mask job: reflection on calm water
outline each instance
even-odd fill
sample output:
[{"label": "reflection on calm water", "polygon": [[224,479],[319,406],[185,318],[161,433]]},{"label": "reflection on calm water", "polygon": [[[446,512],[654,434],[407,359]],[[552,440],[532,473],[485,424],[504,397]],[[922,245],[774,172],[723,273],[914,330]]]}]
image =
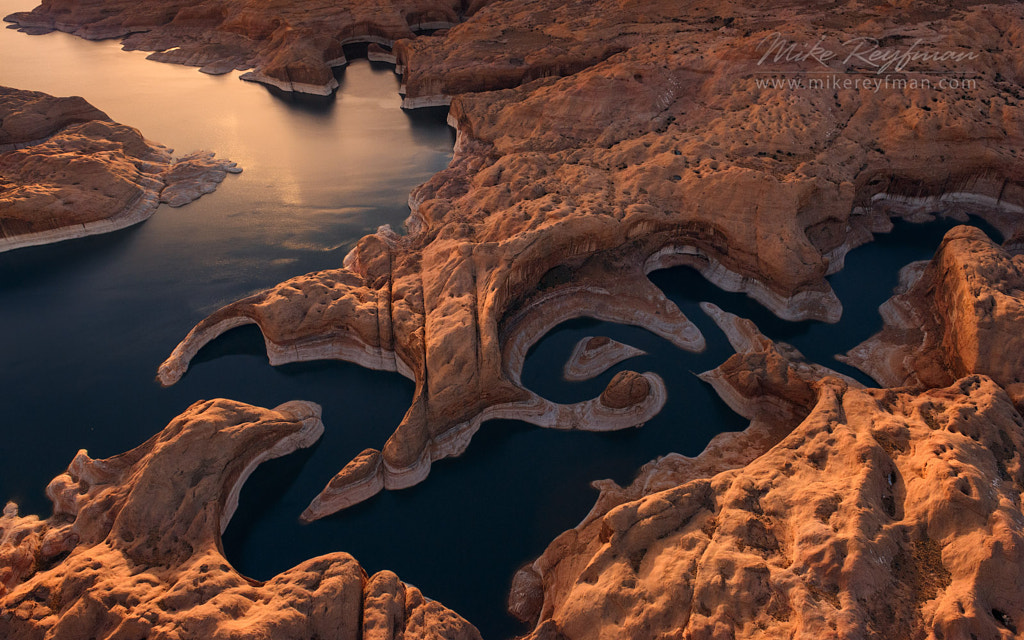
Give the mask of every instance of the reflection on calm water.
[{"label": "reflection on calm water", "polygon": [[[245,173],[229,177],[216,193],[177,211],[162,207],[146,224],[109,235],[0,255],[0,499],[15,498],[26,512],[49,513],[42,489],[82,447],[102,458],[138,445],[199,398],[227,397],[270,407],[298,397],[323,404],[326,434],[314,448],[261,466],[246,485],[224,543],[229,558],[241,571],[262,579],[314,555],[339,550],[349,551],[371,572],[387,568],[470,619],[489,638],[509,637],[522,630],[502,609],[512,573],[585,515],[596,497],[588,482],[608,477],[627,483],[640,465],[671,450],[694,456],[717,432],[746,426],[693,373],[716,366],[731,353],[722,335],[696,307],[704,299],[756,320],[770,336],[791,341],[819,363],[860,341],[881,325],[875,307],[888,296],[900,265],[931,256],[943,229],[898,225],[898,232],[851,254],[847,269],[831,279],[848,311],[839,325],[781,322],[744,297],[720,292],[687,268],[658,272],[653,279],[704,331],[709,349],[703,354],[681,353],[646,331],[587,320],[564,323],[539,343],[526,361],[523,383],[556,401],[571,402],[596,396],[619,369],[655,370],[665,378],[670,396],[664,412],[642,428],[611,434],[555,432],[511,422],[487,422],[462,458],[436,464],[428,481],[401,492],[388,492],[324,521],[300,527],[296,517],[338,469],[365,447],[380,448],[412,400],[412,383],[396,375],[333,362],[268,366],[258,330],[248,326],[229,332],[202,351],[181,383],[163,390],[152,381],[158,365],[194,323],[224,303],[308,271],[337,267],[354,240],[385,222],[400,230],[410,189],[447,165],[453,140],[441,113],[403,113],[391,68],[358,61],[341,73],[338,96],[321,100],[284,100],[233,75],[211,78],[192,69],[144,61],[144,54],[58,34],[36,37],[0,30],[0,84],[62,95],[81,95],[116,119],[183,153],[205,147],[242,164]],[[575,342],[584,335],[608,335],[652,354],[620,364],[594,381],[569,385],[558,375]],[[3,14],[31,8],[30,3],[0,0]]]},{"label": "reflection on calm water", "polygon": [[[396,394],[394,403],[405,404],[410,391],[398,376],[371,377],[358,367],[337,364],[333,375],[346,379],[345,388],[305,370],[284,373],[271,369],[250,375],[266,358],[261,354],[229,357],[207,381],[185,380],[180,389],[160,390],[153,381],[158,364],[197,321],[223,304],[314,269],[337,268],[356,239],[386,223],[401,231],[409,191],[449,163],[454,136],[441,114],[409,116],[399,108],[398,81],[390,67],[359,60],[339,73],[343,93],[315,104],[282,101],[260,85],[239,81],[236,74],[212,78],[194,69],[145,61],[143,52],[123,52],[115,42],[90,42],[60,33],[32,37],[5,28],[0,31],[0,84],[58,95],[81,95],[119,122],[138,127],[148,137],[183,153],[207,148],[244,166],[242,175],[228,177],[217,192],[181,209],[160,208],[146,223],[111,235],[0,254],[0,414],[6,438],[0,453],[0,494],[18,500],[26,511],[44,513],[49,509],[42,490],[82,446],[98,457],[114,454],[138,444],[197,399],[224,395],[268,406],[298,397],[321,401],[316,395]],[[31,3],[1,0],[0,14],[30,9]]]}]

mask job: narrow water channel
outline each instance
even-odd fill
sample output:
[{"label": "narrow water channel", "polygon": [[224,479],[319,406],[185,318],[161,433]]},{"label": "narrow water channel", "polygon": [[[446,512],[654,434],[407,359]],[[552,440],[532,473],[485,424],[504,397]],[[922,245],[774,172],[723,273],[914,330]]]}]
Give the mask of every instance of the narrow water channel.
[{"label": "narrow water channel", "polygon": [[[694,456],[719,432],[746,426],[693,374],[716,366],[732,353],[723,336],[696,306],[705,299],[757,322],[768,336],[793,343],[811,359],[853,374],[830,358],[861,341],[882,326],[876,307],[889,296],[902,264],[930,257],[949,224],[897,225],[896,231],[849,255],[847,269],[830,279],[847,310],[839,325],[782,322],[742,295],[723,293],[686,268],[657,272],[652,278],[704,332],[710,346],[702,355],[681,352],[644,330],[583,319],[562,324],[537,344],[527,359],[522,382],[554,401],[571,402],[596,396],[619,369],[654,370],[666,380],[670,400],[664,411],[642,428],[609,434],[555,432],[508,421],[486,423],[462,458],[437,463],[428,481],[405,491],[384,493],[363,504],[312,525],[300,526],[296,517],[331,476],[361,449],[382,446],[411,401],[412,384],[400,377],[334,361],[269,367],[257,328],[237,328],[204,349],[181,382],[167,390],[153,382],[157,366],[195,323],[223,304],[309,270],[337,267],[353,241],[385,222],[400,230],[409,191],[448,163],[453,139],[441,113],[409,115],[399,110],[398,81],[388,67],[358,60],[341,73],[341,89],[333,100],[287,102],[234,76],[210,77],[191,69],[144,61],[143,55],[61,34],[34,37],[0,30],[0,84],[59,95],[82,95],[112,117],[183,153],[205,147],[242,164],[245,173],[228,178],[216,193],[180,210],[163,207],[144,225],[102,237],[0,254],[0,499],[14,499],[25,513],[49,514],[43,488],[84,447],[95,457],[114,455],[144,441],[195,400],[223,396],[269,407],[297,397],[323,404],[326,434],[315,447],[262,465],[248,482],[224,541],[227,555],[239,570],[261,580],[317,554],[347,550],[370,572],[388,568],[477,624],[486,639],[508,638],[523,629],[503,612],[507,588],[515,568],[538,555],[555,536],[578,523],[595,501],[590,481],[609,477],[626,484],[641,464],[672,451]],[[624,362],[592,381],[571,385],[560,378],[562,366],[576,340],[586,335],[606,335],[645,350],[650,354]],[[19,0],[0,0],[2,14],[31,8]]]}]

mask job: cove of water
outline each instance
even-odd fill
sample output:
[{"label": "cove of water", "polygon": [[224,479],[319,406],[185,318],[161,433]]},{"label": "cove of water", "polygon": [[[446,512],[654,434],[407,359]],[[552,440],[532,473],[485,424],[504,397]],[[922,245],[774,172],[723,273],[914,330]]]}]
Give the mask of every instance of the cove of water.
[{"label": "cove of water", "polygon": [[[256,327],[237,328],[203,349],[179,384],[163,390],[153,380],[158,365],[195,323],[226,302],[308,271],[337,267],[353,241],[385,222],[400,230],[409,191],[448,163],[453,139],[440,114],[406,114],[399,109],[398,82],[388,67],[357,61],[341,73],[338,97],[320,101],[285,102],[256,85],[144,60],[144,54],[123,52],[113,43],[90,43],[61,33],[35,37],[0,30],[0,84],[62,95],[81,95],[111,116],[181,153],[206,147],[243,165],[244,174],[228,177],[217,192],[179,210],[162,207],[145,224],[106,236],[0,254],[0,499],[14,499],[25,513],[49,514],[43,488],[84,447],[96,458],[117,454],[143,442],[194,401],[221,396],[271,407],[291,399],[313,400],[324,407],[325,436],[314,447],[260,466],[246,485],[223,543],[228,557],[241,572],[261,580],[322,552],[349,551],[370,573],[387,568],[475,623],[486,638],[507,638],[525,629],[503,612],[507,590],[515,569],[536,557],[555,536],[580,522],[597,497],[589,482],[605,477],[627,484],[642,464],[672,451],[695,456],[715,434],[747,426],[692,374],[715,367],[732,354],[724,336],[696,306],[705,299],[756,322],[768,336],[795,344],[812,360],[871,381],[830,359],[871,335],[882,325],[876,307],[889,296],[901,265],[930,257],[949,224],[897,225],[895,231],[850,254],[845,270],[830,279],[846,310],[839,325],[783,322],[743,295],[722,292],[685,267],[657,272],[651,277],[705,334],[709,348],[701,355],[682,352],[642,329],[582,319],[561,324],[538,343],[527,358],[522,382],[552,400],[571,403],[598,395],[617,370],[657,371],[666,381],[670,398],[664,411],[642,428],[607,434],[556,432],[509,421],[487,422],[461,458],[436,463],[428,480],[408,490],[383,493],[360,505],[311,525],[300,526],[296,517],[337,470],[365,447],[381,447],[411,402],[412,384],[399,376],[332,361],[269,367]],[[577,340],[586,335],[606,335],[648,351],[583,384],[562,381],[561,368]],[[0,0],[3,14],[30,8],[17,1]]]},{"label": "cove of water", "polygon": [[[399,82],[391,67],[358,60],[338,73],[341,91],[330,99],[283,101],[259,85],[240,81],[235,74],[213,78],[190,68],[150,62],[139,52],[125,52],[114,42],[90,42],[60,33],[34,37],[0,28],[0,84],[62,96],[80,94],[115,120],[139,128],[148,138],[175,149],[177,155],[207,148],[242,165],[244,173],[227,177],[217,191],[179,210],[162,206],[146,223],[112,234],[0,254],[0,499],[19,502],[22,513],[49,514],[44,488],[83,447],[94,457],[108,457],[140,444],[196,400],[222,396],[270,407],[299,397],[324,404],[329,430],[320,454],[331,458],[332,438],[377,447],[394,427],[412,396],[412,384],[395,374],[373,372],[345,363],[319,363],[270,369],[263,353],[234,353],[212,360],[172,388],[162,389],[155,383],[156,368],[195,323],[224,304],[297,275],[338,266],[356,239],[386,223],[401,231],[410,190],[448,165],[455,134],[444,122],[445,111],[407,113],[400,110]],[[0,0],[0,15],[32,8],[22,0]],[[203,355],[204,359],[231,346],[230,340]]]},{"label": "cove of water", "polygon": [[[644,329],[583,318],[562,323],[537,343],[527,356],[522,383],[555,402],[575,402],[598,396],[616,372],[623,370],[655,371],[664,378],[669,394],[665,409],[641,428],[606,434],[544,430],[513,421],[486,422],[461,458],[435,463],[428,480],[407,490],[382,493],[366,502],[306,527],[294,519],[337,467],[323,467],[302,453],[261,465],[243,489],[240,506],[225,536],[225,547],[236,565],[264,579],[310,556],[341,549],[351,553],[370,571],[386,567],[467,617],[488,638],[507,638],[525,630],[501,611],[514,570],[539,555],[556,536],[580,522],[597,497],[589,482],[608,477],[624,485],[631,481],[640,465],[672,451],[695,457],[719,432],[742,430],[747,425],[693,374],[715,367],[733,354],[724,335],[698,307],[701,301],[712,301],[728,311],[753,319],[768,336],[794,344],[809,358],[872,385],[871,378],[832,359],[877,332],[883,324],[876,308],[890,296],[902,265],[931,257],[945,232],[957,223],[945,219],[925,226],[896,221],[894,231],[849,254],[846,269],[829,279],[846,308],[839,324],[781,321],[747,296],[720,291],[692,269],[681,267],[652,273],[652,279],[704,333],[709,347],[700,355],[681,351]],[[601,334],[645,350],[647,354],[619,364],[592,380],[573,384],[561,378],[561,368],[579,339]],[[226,334],[236,343],[228,351],[263,351],[259,331],[248,326]],[[361,449],[347,442],[336,445],[345,452],[335,462],[344,463]],[[998,240],[999,234],[986,224],[973,221]]]}]

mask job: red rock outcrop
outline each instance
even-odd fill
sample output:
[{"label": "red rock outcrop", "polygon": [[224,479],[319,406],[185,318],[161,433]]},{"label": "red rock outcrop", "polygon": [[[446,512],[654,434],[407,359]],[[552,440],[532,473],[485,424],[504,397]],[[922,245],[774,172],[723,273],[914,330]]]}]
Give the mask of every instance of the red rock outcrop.
[{"label": "red rock outcrop", "polygon": [[246,639],[305,640],[312,638],[380,639],[407,638],[478,640],[478,632],[461,618],[386,571],[368,576],[351,556],[339,552],[309,560],[263,583],[239,574],[222,555],[220,537],[236,506],[241,485],[258,463],[310,445],[323,433],[317,405],[291,401],[271,411],[223,399],[196,403],[145,444],[113,458],[93,460],[83,450],[46,490],[55,508],[49,519],[18,515],[17,507],[9,502],[0,521],[0,636],[8,640],[32,639],[79,640],[86,638]]},{"label": "red rock outcrop", "polygon": [[0,87],[0,251],[76,238],[120,229],[142,221],[152,215],[161,202],[180,207],[214,190],[227,174],[242,171],[233,162],[215,158],[211,152],[197,153],[174,160],[169,149],[145,140],[138,130],[114,122],[81,98],[56,98],[40,93]]},{"label": "red rock outcrop", "polygon": [[81,97],[56,97],[37,92],[21,91],[9,88],[0,88],[0,151],[8,151],[43,141],[69,125],[90,122],[98,120],[109,121],[108,116],[94,107]]},{"label": "red rock outcrop", "polygon": [[810,415],[776,446],[741,469],[684,478],[678,485],[611,508],[584,528],[560,536],[537,563],[544,593],[533,638],[782,637],[886,638],[945,637],[1011,638],[1024,620],[1024,594],[1018,586],[1024,578],[1024,516],[1022,512],[1024,421],[1004,392],[988,378],[973,375],[948,388],[917,394],[884,390],[853,390],[829,378],[817,385],[818,399]]},{"label": "red rock outcrop", "polygon": [[984,373],[1005,388],[1018,404],[1024,403],[1024,255],[1015,255],[996,244],[978,228],[962,226],[948,232],[931,262],[910,264],[901,274],[901,284],[897,294],[880,308],[886,325],[882,331],[849,352],[844,360],[866,372],[885,386],[911,386],[921,388],[944,386],[969,372]]},{"label": "red rock outcrop", "polygon": [[[560,321],[581,315],[644,326],[683,348],[702,349],[703,337],[644,276],[655,269],[688,264],[725,289],[746,292],[784,318],[835,321],[842,309],[824,277],[840,268],[846,251],[889,227],[889,215],[922,216],[936,210],[961,216],[965,203],[1007,230],[1019,227],[1024,183],[1024,114],[1017,96],[1024,13],[1019,3],[956,7],[934,2],[914,14],[895,14],[880,6],[849,13],[805,5],[658,3],[639,5],[599,2],[562,9],[542,0],[522,7],[512,1],[492,3],[444,35],[416,39],[396,48],[409,98],[431,98],[428,81],[446,82],[471,60],[487,63],[499,52],[559,52],[514,33],[567,33],[570,25],[594,24],[594,30],[568,39],[580,42],[614,27],[625,50],[565,77],[542,78],[499,91],[483,72],[475,85],[445,85],[442,92],[468,91],[452,98],[450,120],[458,129],[455,156],[449,167],[412,193],[407,237],[383,229],[359,242],[341,269],[302,276],[217,312],[191,332],[159,370],[165,385],[176,381],[200,347],[230,327],[256,322],[263,330],[272,363],[333,357],[402,373],[418,383],[413,404],[378,459],[372,456],[338,475],[310,515],[327,513],[378,487],[401,488],[424,479],[431,461],[461,452],[482,420],[510,416],[559,428],[606,428],[642,422],[657,403],[646,403],[602,426],[594,422],[601,403],[559,409],[520,386],[519,372],[528,347]],[[979,84],[941,89],[919,84],[883,91],[867,85],[831,90],[782,90],[759,83],[767,71],[783,75],[815,70],[814,60],[774,60],[759,66],[766,38],[781,37],[840,51],[851,38],[885,32],[892,48],[929,34],[928,50],[962,57],[932,64],[925,75],[937,84],[970,64]],[[342,485],[358,477],[361,489],[347,494]],[[484,35],[498,30],[510,35],[506,44]]]},{"label": "red rock outcrop", "polygon": [[690,637],[712,638],[833,637],[837,638],[1014,637],[1024,617],[1024,593],[1016,586],[1024,577],[1024,511],[1024,421],[1007,394],[987,376],[969,375],[947,388],[926,391],[859,389],[820,366],[799,362],[791,348],[771,343],[748,322],[708,306],[709,313],[726,329],[739,352],[715,371],[704,375],[733,407],[752,418],[751,427],[739,434],[720,434],[698,458],[669,455],[647,465],[628,488],[603,480],[600,499],[582,524],[556,538],[541,558],[520,570],[513,583],[509,610],[536,625],[529,639]]},{"label": "red rock outcrop", "polygon": [[338,86],[331,69],[346,64],[344,44],[366,42],[391,46],[395,40],[415,37],[415,32],[449,27],[460,20],[464,4],[458,0],[389,0],[385,2],[332,3],[315,0],[282,3],[263,0],[174,0],[157,4],[120,0],[45,0],[32,11],[15,13],[4,18],[26,32],[35,34],[61,30],[89,39],[121,38],[126,49],[153,51],[150,59],[200,67],[200,71],[215,74],[252,68],[243,78],[275,86],[283,90],[328,95]]}]

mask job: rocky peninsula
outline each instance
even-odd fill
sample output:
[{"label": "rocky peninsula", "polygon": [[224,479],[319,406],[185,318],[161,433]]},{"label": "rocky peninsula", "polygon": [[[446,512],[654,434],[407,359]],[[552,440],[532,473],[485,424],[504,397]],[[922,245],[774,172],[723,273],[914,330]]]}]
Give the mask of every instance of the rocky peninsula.
[{"label": "rocky peninsula", "polygon": [[[702,377],[751,425],[741,433],[720,434],[697,459],[671,454],[647,464],[627,488],[605,480],[591,514],[516,575],[508,605],[538,640],[678,637],[1011,638],[1024,626],[1024,472],[1020,360],[1020,244],[1024,234],[1024,58],[1024,7],[1014,2],[659,2],[498,0],[468,7],[462,23],[440,33],[397,41],[392,48],[409,105],[448,104],[458,140],[451,165],[412,193],[406,236],[384,227],[360,240],[338,268],[303,275],[228,305],[195,326],[158,370],[162,384],[177,382],[202,347],[235,326],[258,324],[272,364],[334,358],[400,373],[417,384],[412,404],[388,442],[349,461],[302,515],[312,521],[387,490],[425,481],[433,461],[461,453],[484,421],[505,416],[556,429],[603,430],[638,426],[660,409],[669,390],[654,373],[619,372],[599,397],[573,405],[554,404],[521,385],[522,364],[531,345],[564,320],[586,316],[645,328],[682,349],[703,350],[705,336],[646,276],[657,269],[688,265],[725,290],[744,292],[784,319],[835,322],[843,309],[825,277],[842,269],[847,252],[891,228],[891,218],[980,215],[1009,239],[1001,248],[975,230],[954,228],[930,264],[906,271],[902,291],[885,309],[887,328],[849,358],[890,388],[866,389],[762,335],[752,323],[705,305],[738,353]],[[51,3],[12,18],[25,28],[58,28],[95,37],[159,38],[164,49],[227,43],[227,13],[213,13],[212,26],[187,27],[206,5],[133,15],[116,2],[97,2],[78,12]],[[268,32],[245,46],[291,42],[272,51],[299,66],[312,46],[315,75],[266,72],[294,89],[331,84],[325,73],[344,36],[281,28],[276,7],[264,11]],[[804,82],[824,64],[834,85],[766,84],[768,78]],[[26,630],[55,615],[47,608],[8,624]],[[225,598],[232,586],[198,588],[183,591]],[[152,556],[149,564],[184,576],[177,562]],[[909,60],[884,78],[875,72],[886,59]],[[850,55],[849,47],[873,42],[879,57]],[[30,593],[24,574],[16,574],[11,594]],[[257,65],[252,48],[234,66]],[[49,571],[71,571],[72,553]],[[903,58],[913,46],[930,57]]]},{"label": "rocky peninsula", "polygon": [[232,161],[216,158],[212,152],[199,152],[175,159],[170,149],[146,140],[138,130],[115,122],[80,97],[58,98],[41,93],[0,87],[0,252],[114,231],[146,220],[162,202],[178,208],[214,190],[227,173],[238,173],[242,170]]},{"label": "rocky peninsula", "polygon": [[357,638],[386,640],[409,637],[454,640],[478,640],[479,634],[467,622],[386,571],[369,576],[349,554],[338,553],[311,559],[263,583],[241,576],[223,556],[220,537],[236,507],[241,485],[259,463],[314,444],[322,432],[319,407],[307,402],[289,402],[270,411],[227,400],[199,401],[146,443],[114,458],[94,460],[83,450],[46,489],[55,509],[50,519],[19,515],[16,505],[8,502],[0,521],[0,635],[9,640],[108,638],[264,638],[306,640],[313,638]]},{"label": "rocky peninsula", "polygon": [[199,67],[204,73],[217,74],[250,69],[242,79],[264,83],[284,91],[328,95],[338,87],[331,68],[346,65],[345,44],[369,43],[391,47],[396,40],[414,37],[417,32],[447,28],[461,21],[466,4],[450,0],[392,0],[370,3],[361,2],[333,3],[318,0],[275,4],[264,0],[210,1],[176,0],[158,5],[119,0],[90,0],[86,2],[59,0],[46,2],[28,12],[18,12],[4,18],[29,34],[41,34],[59,29],[91,40],[121,38],[125,49],[152,51],[150,59]]}]

